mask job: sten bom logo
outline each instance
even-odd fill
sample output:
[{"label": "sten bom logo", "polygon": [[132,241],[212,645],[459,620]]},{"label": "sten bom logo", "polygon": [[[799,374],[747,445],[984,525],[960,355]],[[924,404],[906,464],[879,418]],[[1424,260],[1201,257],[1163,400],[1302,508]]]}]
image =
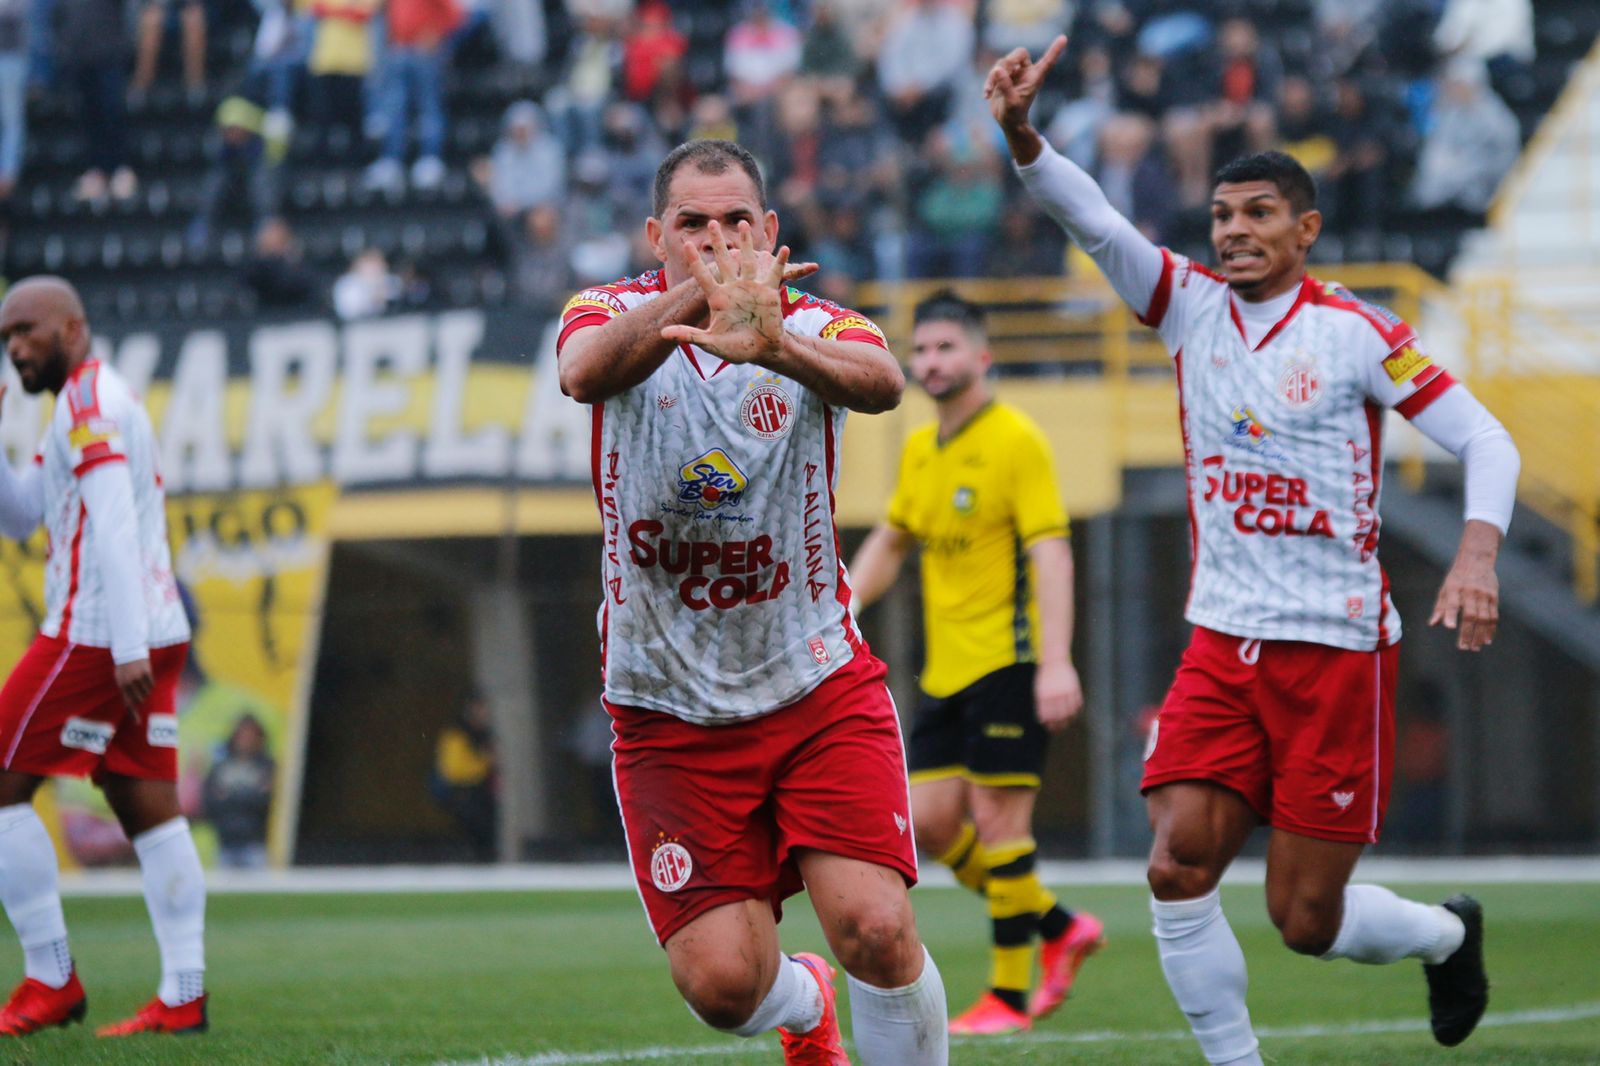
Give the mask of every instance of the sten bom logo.
[{"label": "sten bom logo", "polygon": [[[629,559],[641,569],[657,569],[682,578],[677,589],[681,601],[692,610],[727,609],[776,599],[792,582],[790,562],[773,558],[774,541],[766,533],[749,540],[671,539],[661,521],[647,519],[634,522],[628,527]],[[708,511],[738,505],[749,482],[741,470],[721,449],[714,449],[680,467],[678,500],[685,504],[697,504]]]},{"label": "sten bom logo", "polygon": [[715,448],[691,460],[679,469],[677,501],[686,504],[696,504],[708,511],[737,506],[741,501],[749,481],[735,462],[721,448]]}]

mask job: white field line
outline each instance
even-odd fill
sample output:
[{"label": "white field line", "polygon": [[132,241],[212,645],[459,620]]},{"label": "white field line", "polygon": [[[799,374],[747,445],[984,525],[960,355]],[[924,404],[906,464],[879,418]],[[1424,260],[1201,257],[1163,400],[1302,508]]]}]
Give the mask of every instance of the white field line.
[{"label": "white field line", "polygon": [[[275,894],[338,893],[634,890],[634,881],[626,864],[590,863],[586,864],[521,864],[466,866],[305,867],[264,871],[213,870],[206,873],[209,893],[271,893]],[[1363,860],[1355,874],[1358,880],[1386,883],[1600,883],[1600,856],[1540,857],[1506,856],[1464,859],[1444,858],[1408,859],[1374,857]],[[1051,886],[1144,886],[1146,864],[1137,860],[1048,861],[1040,864],[1041,878]],[[79,871],[61,876],[63,896],[139,896],[143,888],[137,869]],[[1236,861],[1224,882],[1230,884],[1262,884],[1265,864],[1256,858]],[[948,870],[929,862],[922,867],[922,884],[936,888],[956,885]]]},{"label": "white field line", "polygon": [[[507,1056],[441,1062],[437,1066],[598,1066],[602,1064],[640,1062],[673,1058],[702,1059],[750,1055],[773,1047],[770,1041],[729,1041],[718,1044],[679,1048],[661,1046],[589,1052],[547,1052],[525,1057]],[[1006,1037],[987,1037],[978,1042],[985,1044],[1062,1045],[1188,1041],[1194,1039],[1187,1030],[1142,1031],[1138,1032],[1092,1031],[1069,1033],[1032,1033]],[[1428,1022],[1421,1018],[1288,1027],[1262,1027],[1255,1030],[1262,1039],[1307,1039],[1354,1034],[1377,1035],[1428,1031]],[[1558,1024],[1600,1017],[1600,1001],[1561,1007],[1486,1014],[1479,1024],[1479,1028]]]}]

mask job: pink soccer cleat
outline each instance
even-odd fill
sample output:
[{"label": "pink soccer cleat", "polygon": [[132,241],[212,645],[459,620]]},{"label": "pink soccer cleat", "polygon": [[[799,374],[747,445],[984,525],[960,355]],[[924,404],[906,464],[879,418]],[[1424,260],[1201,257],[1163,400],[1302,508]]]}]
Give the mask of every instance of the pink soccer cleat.
[{"label": "pink soccer cleat", "polygon": [[0,1012],[0,1036],[23,1036],[51,1026],[65,1027],[71,1023],[82,1021],[86,1012],[86,995],[75,970],[59,990],[32,978],[25,979],[14,991]]},{"label": "pink soccer cleat", "polygon": [[793,956],[794,960],[808,968],[820,987],[823,1003],[823,1012],[820,1022],[812,1029],[801,1034],[779,1028],[786,1066],[850,1066],[850,1061],[844,1049],[836,1008],[836,997],[833,982],[835,971],[825,959],[813,953],[801,953]]},{"label": "pink soccer cleat", "polygon": [[1079,910],[1067,929],[1057,938],[1044,941],[1040,949],[1041,981],[1029,1004],[1029,1013],[1033,1019],[1043,1018],[1057,1009],[1068,997],[1076,975],[1083,962],[1105,945],[1103,924],[1091,914]]},{"label": "pink soccer cleat", "polygon": [[134,1017],[102,1027],[95,1032],[98,1037],[118,1037],[144,1033],[201,1034],[208,1030],[207,995],[198,998],[175,1007],[169,1007],[157,997],[145,1005]]},{"label": "pink soccer cleat", "polygon": [[1027,1031],[1031,1026],[1031,1020],[1028,1015],[1011,1007],[992,992],[984,993],[972,1007],[949,1023],[949,1032],[953,1035],[1000,1035]]}]

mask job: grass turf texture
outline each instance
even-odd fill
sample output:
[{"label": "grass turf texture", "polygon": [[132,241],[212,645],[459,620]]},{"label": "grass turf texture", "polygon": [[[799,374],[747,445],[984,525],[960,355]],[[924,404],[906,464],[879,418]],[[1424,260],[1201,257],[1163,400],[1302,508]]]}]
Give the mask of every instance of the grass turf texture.
[{"label": "grass turf texture", "polygon": [[[93,1027],[130,1014],[153,993],[159,967],[142,899],[72,899],[65,905],[75,955],[90,998],[88,1024],[0,1043],[0,1063],[461,1063],[495,1059],[542,1064],[644,1061],[625,1052],[649,1048],[655,1064],[766,1064],[781,1061],[774,1037],[744,1043],[700,1027],[682,1007],[631,892],[221,896],[211,899],[208,922],[212,1033],[196,1038],[144,1037],[107,1042],[93,1038]],[[1600,1017],[1482,1029],[1449,1054],[1424,1031],[1372,1034],[1341,1031],[1360,1022],[1418,1023],[1426,1018],[1424,979],[1416,962],[1374,968],[1300,958],[1282,948],[1265,917],[1260,888],[1229,888],[1225,904],[1251,966],[1250,1004],[1257,1027],[1281,1030],[1315,1026],[1335,1035],[1266,1038],[1268,1061],[1317,1064],[1488,1063],[1600,1063]],[[1162,979],[1148,925],[1146,894],[1133,887],[1091,887],[1063,892],[1064,903],[1088,908],[1105,920],[1110,946],[1086,964],[1072,1000],[1030,1035],[1003,1041],[968,1039],[952,1046],[954,1064],[1060,1063],[1193,1064],[1202,1061],[1191,1040],[1149,1037],[1185,1028]],[[1486,905],[1492,1013],[1600,1004],[1600,912],[1595,885],[1492,885],[1472,889]],[[955,889],[916,892],[920,926],[941,966],[953,1010],[964,1008],[981,990],[987,972],[986,919],[978,900]],[[787,950],[826,950],[802,897],[791,902],[782,929]],[[0,934],[0,973],[19,981],[21,957],[8,930]],[[1412,898],[1431,900],[1449,894],[1438,886],[1399,888]]]}]

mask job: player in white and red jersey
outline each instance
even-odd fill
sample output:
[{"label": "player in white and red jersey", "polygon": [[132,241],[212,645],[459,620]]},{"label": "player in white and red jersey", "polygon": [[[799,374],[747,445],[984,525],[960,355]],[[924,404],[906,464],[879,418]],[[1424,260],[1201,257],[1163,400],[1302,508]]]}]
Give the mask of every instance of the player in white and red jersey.
[{"label": "player in white and red jersey", "polygon": [[50,539],[45,578],[46,614],[39,634],[0,689],[0,898],[24,948],[25,978],[0,1012],[0,1035],[18,1035],[83,1019],[87,1001],[68,948],[54,848],[30,801],[46,776],[92,776],[135,847],[163,967],[158,993],[134,1018],[100,1028],[104,1037],[146,1032],[203,1032],[207,1026],[203,940],[205,889],[198,855],[178,804],[176,687],[191,635],[172,572],[156,443],[148,415],[115,370],[90,357],[90,333],[74,287],[60,278],[35,277],[16,284],[0,305],[0,337],[27,393],[56,393],[53,416],[33,463],[19,474],[0,461],[0,531],[21,541],[44,522]]},{"label": "player in white and red jersey", "polygon": [[567,306],[558,347],[562,389],[592,409],[594,483],[604,529],[602,636],[606,706],[613,719],[614,778],[639,891],[678,988],[697,1018],[741,1037],[780,1029],[787,1063],[845,1063],[829,965],[816,955],[782,955],[776,928],[782,900],[805,886],[848,981],[857,1049],[868,1066],[931,1066],[946,1063],[945,998],[938,971],[918,938],[907,889],[916,877],[904,751],[884,669],[857,632],[832,514],[839,441],[846,410],[878,412],[897,405],[905,381],[878,328],[861,315],[786,287],[815,267],[789,266],[754,158],[731,142],[706,140],[679,146],[658,169],[646,235],[663,266],[640,277],[580,292]]},{"label": "player in white and red jersey", "polygon": [[1355,862],[1381,828],[1391,773],[1394,681],[1400,628],[1377,557],[1384,413],[1392,407],[1466,464],[1466,523],[1458,553],[1430,620],[1459,630],[1458,647],[1475,652],[1492,640],[1498,615],[1495,560],[1512,511],[1520,459],[1500,423],[1427,354],[1409,326],[1395,316],[1305,272],[1306,255],[1320,232],[1314,184],[1299,163],[1278,152],[1246,157],[1219,170],[1211,209],[1216,271],[1156,247],[1115,211],[1092,179],[1045,144],[1028,120],[1040,82],[1067,45],[1060,37],[1036,64],[1021,48],[995,65],[984,88],[1024,182],[1044,207],[1098,263],[1120,296],[1164,338],[1177,370],[1195,566],[1186,616],[1197,628],[1152,733],[1142,784],[1156,836],[1149,864],[1154,930],[1168,983],[1211,1063],[1261,1063],[1245,1002],[1245,960],[1220,908],[1217,883],[1257,823],[1273,827],[1267,862],[1267,908],[1286,945],[1300,953],[1376,964],[1421,957],[1428,978],[1432,1032],[1450,1046],[1468,1037],[1487,1004],[1480,905],[1463,895],[1436,907],[1406,901],[1380,886],[1348,884]]}]

